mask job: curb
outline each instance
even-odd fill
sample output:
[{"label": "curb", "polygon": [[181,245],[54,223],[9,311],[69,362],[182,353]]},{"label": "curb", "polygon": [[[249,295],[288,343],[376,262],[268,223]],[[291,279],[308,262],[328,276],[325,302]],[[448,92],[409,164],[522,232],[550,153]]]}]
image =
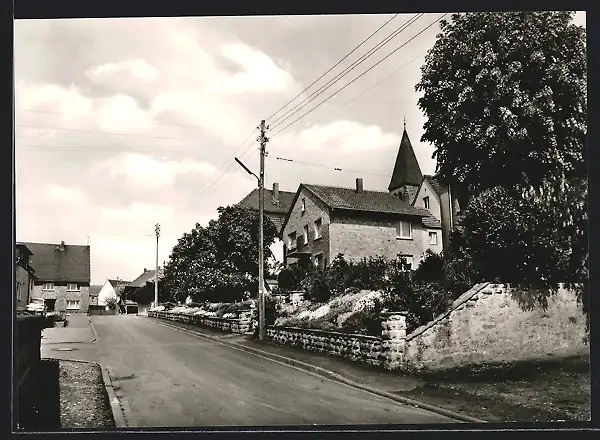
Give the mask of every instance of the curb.
[{"label": "curb", "polygon": [[171,328],[187,332],[209,340],[218,342],[223,345],[280,363],[300,369],[328,379],[348,385],[358,389],[396,401],[403,404],[423,409],[460,421],[474,423],[488,423],[487,421],[461,414],[416,400],[409,398],[400,396],[350,380],[343,376],[331,371],[317,366],[293,359],[268,352],[254,348],[247,347],[238,343],[228,342],[222,339],[204,334],[184,328],[161,323],[161,325]]},{"label": "curb", "polygon": [[88,319],[90,323],[94,336],[94,338],[88,343],[92,343],[94,342],[98,339],[98,335],[94,325],[90,316],[88,314]]},{"label": "curb", "polygon": [[127,427],[127,423],[122,409],[118,398],[114,389],[114,385],[107,368],[101,365],[102,375],[106,391],[108,395],[111,408],[116,427],[119,428]]}]

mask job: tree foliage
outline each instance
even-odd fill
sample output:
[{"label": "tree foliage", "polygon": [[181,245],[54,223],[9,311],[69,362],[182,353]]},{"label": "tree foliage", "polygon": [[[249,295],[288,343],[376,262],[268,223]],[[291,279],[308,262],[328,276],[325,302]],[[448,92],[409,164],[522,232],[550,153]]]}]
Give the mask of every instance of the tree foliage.
[{"label": "tree foliage", "polygon": [[[183,301],[189,296],[195,301],[225,302],[241,300],[247,292],[256,293],[258,284],[258,237],[259,216],[257,211],[235,206],[218,208],[219,218],[211,221],[206,228],[197,223],[192,232],[184,233],[172,250],[169,260],[166,264],[163,283],[165,289],[175,300]],[[265,262],[271,257],[270,246],[277,236],[276,227],[269,218],[264,217],[264,248]],[[270,268],[267,261],[265,265],[265,275],[269,274]]]}]

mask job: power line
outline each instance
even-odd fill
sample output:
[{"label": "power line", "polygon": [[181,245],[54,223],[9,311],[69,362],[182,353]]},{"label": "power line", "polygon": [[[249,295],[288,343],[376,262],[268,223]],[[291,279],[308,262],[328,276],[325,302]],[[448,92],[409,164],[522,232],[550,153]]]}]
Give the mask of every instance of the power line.
[{"label": "power line", "polygon": [[326,98],[314,107],[290,123],[288,124],[271,136],[271,139],[292,125],[312,112],[338,93],[346,88],[377,66],[399,50],[403,47],[435,24],[443,18],[447,13],[440,17],[435,21],[423,29],[404,43],[380,60],[364,72],[355,78],[350,82]]},{"label": "power line", "polygon": [[[103,132],[90,130],[71,129],[63,128],[47,127],[43,127],[25,124],[15,124],[16,127],[20,127],[37,129],[46,130],[65,131],[70,132],[77,132],[95,134],[113,136],[123,136],[144,137],[156,139],[202,139],[204,138],[199,137],[189,137],[167,136],[156,136],[140,134],[126,133]],[[17,136],[15,137],[29,137],[27,136]],[[31,136],[30,138],[40,138]]]},{"label": "power line", "polygon": [[356,60],[333,78],[291,109],[282,115],[281,115],[272,122],[274,125],[271,130],[276,128],[297,113],[302,110],[302,108],[322,94],[349,73],[381,49],[397,36],[408,28],[425,14],[421,13],[414,16],[377,44],[366,53]]},{"label": "power line", "polygon": [[332,170],[340,172],[349,172],[356,173],[365,174],[384,177],[389,179],[390,175],[388,174],[376,173],[358,170],[350,169],[343,169],[339,167],[333,167],[325,165],[300,161],[292,159],[284,158],[280,157],[276,157],[272,159],[274,159],[282,161],[291,162],[304,165],[318,167]]},{"label": "power line", "polygon": [[352,50],[348,53],[339,61],[307,87],[299,93],[278,110],[265,119],[269,120],[270,119],[285,108],[314,85],[316,83],[325,76],[357,50],[370,39],[389,23],[396,18],[400,14],[396,14],[388,20],[381,26],[371,34]]},{"label": "power line", "polygon": [[[232,173],[230,175],[224,174],[225,178],[224,180],[214,186],[204,194],[202,196],[207,197],[213,194],[216,190],[218,188],[228,180],[230,176],[231,176],[240,170],[242,168],[234,168]],[[241,155],[241,159],[246,159],[255,154],[259,151],[255,149],[252,149],[245,152],[245,153]],[[236,163],[234,162],[233,162],[229,165],[233,165]]]},{"label": "power line", "polygon": [[127,147],[121,148],[116,147],[108,148],[103,147],[99,148],[89,147],[57,147],[37,145],[35,146],[30,146],[16,147],[15,151],[25,151],[48,152],[81,152],[85,153],[100,152],[126,152],[149,151],[160,151],[167,152],[175,150],[181,150],[190,147],[182,147],[168,146],[153,148],[131,148]]}]

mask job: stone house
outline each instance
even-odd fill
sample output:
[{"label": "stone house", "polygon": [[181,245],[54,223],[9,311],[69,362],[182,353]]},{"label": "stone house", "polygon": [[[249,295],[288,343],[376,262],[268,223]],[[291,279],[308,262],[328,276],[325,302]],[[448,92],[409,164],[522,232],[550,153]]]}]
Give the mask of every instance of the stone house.
[{"label": "stone house", "polygon": [[[270,246],[275,259],[282,264],[284,260],[283,249],[283,243],[281,235],[282,231],[282,227],[296,192],[280,191],[278,183],[273,183],[272,189],[264,188],[264,212],[265,216],[270,218],[275,225],[280,236],[278,240]],[[255,210],[259,210],[259,191],[257,187],[236,205]]]},{"label": "stone house", "polygon": [[30,299],[43,299],[48,311],[65,311],[71,313],[87,313],[89,305],[89,289],[91,277],[90,246],[78,245],[67,245],[63,240],[60,244],[42,243],[23,243],[31,252],[31,265],[35,271],[36,276],[31,293]]},{"label": "stone house", "polygon": [[417,160],[409,137],[405,129],[404,129],[388,191],[413,206],[429,210],[434,217],[441,222],[441,228],[443,248],[447,248],[450,233],[456,226],[461,214],[458,202],[449,185],[441,185],[439,177],[430,175],[423,175]]},{"label": "stone house", "polygon": [[35,277],[34,270],[30,264],[30,258],[32,254],[31,250],[24,244],[17,244],[16,249],[15,288],[16,298],[15,296],[17,310],[24,309],[29,302],[30,297],[30,293],[33,288]]},{"label": "stone house", "polygon": [[314,264],[322,267],[327,266],[340,252],[349,260],[358,260],[364,257],[381,256],[391,259],[402,257],[415,268],[428,249],[439,253],[442,249],[440,237],[441,223],[426,209],[412,206],[390,192],[363,190],[363,178],[356,178],[356,188],[345,188],[328,186],[300,184],[287,217],[283,225],[285,261],[286,266],[296,263],[300,257],[310,258]]}]

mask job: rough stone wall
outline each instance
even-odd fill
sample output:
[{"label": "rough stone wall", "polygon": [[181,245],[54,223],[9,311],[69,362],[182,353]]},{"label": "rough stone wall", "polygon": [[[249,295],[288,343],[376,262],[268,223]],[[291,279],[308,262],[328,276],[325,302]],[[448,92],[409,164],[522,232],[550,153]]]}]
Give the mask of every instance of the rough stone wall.
[{"label": "rough stone wall", "polygon": [[148,311],[147,313],[149,317],[151,317],[173,321],[197,325],[201,327],[217,329],[227,333],[234,333],[245,334],[251,332],[253,327],[249,313],[242,313],[239,319],[234,319],[196,316],[192,315],[179,314],[167,312]]},{"label": "rough stone wall", "polygon": [[267,340],[274,342],[281,345],[287,345],[307,351],[324,353],[335,356],[342,357],[357,362],[361,362],[373,366],[379,366],[383,365],[382,345],[381,338],[362,335],[356,335],[323,331],[311,329],[267,326],[266,333]]},{"label": "rough stone wall", "polygon": [[[55,311],[66,311],[69,313],[87,313],[89,308],[89,286],[79,284],[79,291],[68,291],[66,282],[59,284],[55,283],[53,291],[46,291],[42,290],[43,284],[34,284],[31,294],[31,298],[56,299],[55,306]],[[75,301],[79,301],[79,309],[67,309],[67,300]]]},{"label": "rough stone wall", "polygon": [[441,234],[439,234],[437,246],[429,246],[429,238],[428,229],[421,225],[412,224],[412,239],[396,239],[396,229],[397,219],[392,219],[361,217],[335,216],[330,226],[331,242],[331,253],[333,258],[339,253],[343,253],[346,259],[357,260],[367,257],[383,256],[389,259],[397,258],[399,253],[413,256],[416,267],[425,252],[429,248],[436,252],[441,251]]},{"label": "rough stone wall", "polygon": [[589,353],[589,346],[584,342],[586,319],[581,306],[577,302],[575,293],[563,289],[549,298],[547,311],[538,308],[528,311],[523,311],[514,296],[520,294],[501,285],[493,285],[487,283],[476,286],[456,301],[447,313],[440,316],[430,323],[416,330],[407,336],[405,356],[405,367],[420,369],[438,369],[470,364],[533,360]]}]

